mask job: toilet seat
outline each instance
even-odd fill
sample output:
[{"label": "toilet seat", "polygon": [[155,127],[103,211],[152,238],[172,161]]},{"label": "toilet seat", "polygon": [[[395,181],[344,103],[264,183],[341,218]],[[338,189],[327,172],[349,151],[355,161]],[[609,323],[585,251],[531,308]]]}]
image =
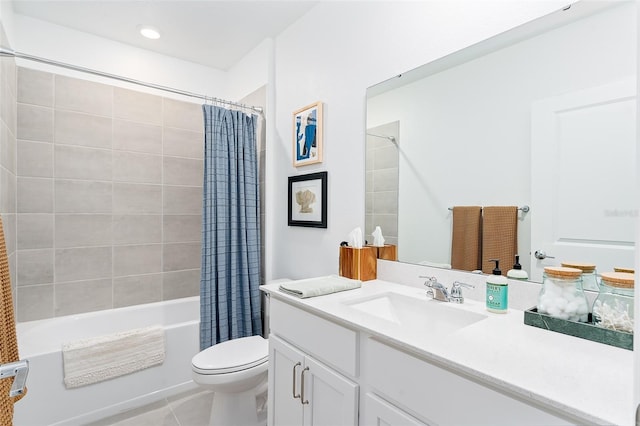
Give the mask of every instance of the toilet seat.
[{"label": "toilet seat", "polygon": [[192,368],[195,373],[206,375],[213,375],[237,372],[249,369],[268,362],[268,341],[260,336],[250,336],[236,339],[220,343],[213,346],[202,351],[193,357],[192,362]]}]

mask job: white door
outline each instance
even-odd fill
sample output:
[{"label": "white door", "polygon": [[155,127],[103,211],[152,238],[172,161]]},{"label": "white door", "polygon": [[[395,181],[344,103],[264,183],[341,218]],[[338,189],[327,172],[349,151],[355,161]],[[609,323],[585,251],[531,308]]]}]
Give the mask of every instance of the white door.
[{"label": "white door", "polygon": [[303,368],[304,358],[302,353],[272,335],[269,339],[268,407],[268,425],[273,426],[301,426],[303,421],[303,408],[300,397],[300,376]]},{"label": "white door", "polygon": [[358,422],[358,385],[354,383],[327,367],[306,356],[302,382],[304,387],[302,394],[304,409],[304,426],[356,426]]},{"label": "white door", "polygon": [[536,102],[532,107],[532,126],[531,263],[531,280],[541,281],[543,268],[564,261],[594,263],[599,272],[612,271],[614,267],[633,267],[636,188],[636,115],[635,80],[628,80],[578,91]]}]

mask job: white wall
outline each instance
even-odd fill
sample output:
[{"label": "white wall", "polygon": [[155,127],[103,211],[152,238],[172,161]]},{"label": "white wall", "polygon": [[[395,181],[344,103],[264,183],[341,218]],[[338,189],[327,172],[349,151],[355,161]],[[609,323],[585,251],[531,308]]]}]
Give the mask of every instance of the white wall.
[{"label": "white wall", "polygon": [[[464,1],[442,2],[322,2],[276,38],[275,83],[276,126],[274,140],[269,141],[272,156],[268,165],[276,172],[269,186],[273,195],[272,245],[272,278],[299,278],[337,273],[338,246],[352,228],[364,225],[364,178],[365,100],[366,87],[558,9],[567,4],[561,1]],[[327,170],[329,176],[328,229],[287,227],[287,176]],[[325,103],[324,130],[324,163],[295,169],[291,163],[292,111],[318,100]]]},{"label": "white wall", "polygon": [[[628,3],[569,24],[411,84],[370,99],[368,105],[368,127],[396,120],[400,121],[400,188],[399,259],[415,263],[425,260],[450,264],[452,218],[448,207],[456,205],[531,205],[530,125],[531,105],[535,101],[577,90],[597,86],[632,77],[636,71],[635,4]],[[530,271],[530,216],[542,213],[532,205],[532,214],[519,214],[518,230],[520,259],[524,269]],[[503,270],[510,268],[512,263],[502,265]],[[593,31],[604,27],[607,31]]]},{"label": "white wall", "polygon": [[[170,87],[194,93],[223,98],[227,98],[228,76],[225,72],[191,62],[159,54],[89,34],[21,15],[14,14],[14,32],[13,49],[19,52],[134,79],[149,83]],[[138,86],[38,63],[31,61],[19,60],[17,65],[104,83],[183,100],[201,103],[199,99],[187,98]]]}]

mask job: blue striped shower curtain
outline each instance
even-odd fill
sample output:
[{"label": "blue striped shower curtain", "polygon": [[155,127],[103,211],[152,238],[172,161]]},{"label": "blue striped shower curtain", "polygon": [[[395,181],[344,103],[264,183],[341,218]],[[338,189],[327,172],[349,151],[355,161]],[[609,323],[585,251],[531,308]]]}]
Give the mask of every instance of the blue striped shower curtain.
[{"label": "blue striped shower curtain", "polygon": [[204,186],[202,239],[200,350],[221,342],[262,333],[259,286],[260,282],[260,229],[257,150],[256,141],[257,116],[210,105],[203,105],[205,133]]}]

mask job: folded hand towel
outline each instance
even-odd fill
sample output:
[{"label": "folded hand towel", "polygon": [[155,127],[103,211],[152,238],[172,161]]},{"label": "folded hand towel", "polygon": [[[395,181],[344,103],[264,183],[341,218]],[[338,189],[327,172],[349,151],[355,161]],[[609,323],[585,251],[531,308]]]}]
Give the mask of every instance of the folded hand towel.
[{"label": "folded hand towel", "polygon": [[489,260],[494,259],[498,259],[504,276],[513,263],[517,252],[517,230],[518,210],[518,206],[491,206],[483,208],[482,253],[482,271],[490,275],[495,265]]},{"label": "folded hand towel", "polygon": [[451,268],[456,269],[470,271],[479,269],[481,258],[481,235],[482,227],[481,216],[482,208],[479,206],[454,206],[453,211],[452,246],[451,257]]},{"label": "folded hand towel", "polygon": [[280,285],[279,289],[286,293],[302,298],[314,297],[357,288],[361,287],[362,282],[359,280],[348,279],[343,277],[332,275],[331,276],[309,279],[287,282]]}]

